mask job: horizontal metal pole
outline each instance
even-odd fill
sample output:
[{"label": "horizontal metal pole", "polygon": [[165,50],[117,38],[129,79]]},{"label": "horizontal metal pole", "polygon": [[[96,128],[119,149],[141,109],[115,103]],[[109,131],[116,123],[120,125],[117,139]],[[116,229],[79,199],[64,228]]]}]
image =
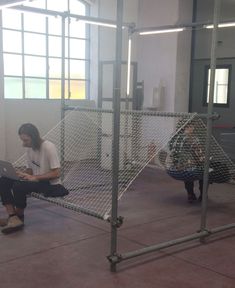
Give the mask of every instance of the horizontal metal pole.
[{"label": "horizontal metal pole", "polygon": [[10,8],[12,9],[24,12],[28,12],[40,14],[51,16],[55,16],[55,17],[59,16],[63,17],[64,15],[64,13],[62,12],[51,10],[39,8],[30,7],[26,6],[18,5],[20,6],[15,6]]},{"label": "horizontal metal pole", "polygon": [[[208,118],[217,119],[221,116],[218,115],[220,114],[214,113],[211,115],[206,114],[202,114],[183,112],[167,112],[157,111],[139,110],[123,110],[119,113],[124,114],[133,114],[137,115],[136,114],[151,116],[173,117],[193,116],[195,115],[196,116],[200,118]],[[89,112],[96,112],[109,113],[113,113],[113,109],[92,108],[73,106],[65,106],[64,109],[67,110],[71,110]]]},{"label": "horizontal metal pole", "polygon": [[63,108],[66,110],[71,110],[85,112],[96,112],[113,113],[113,110],[112,109],[108,109],[94,108],[81,107],[75,106],[67,106],[67,105]]},{"label": "horizontal metal pole", "polygon": [[[117,24],[116,21],[108,19],[100,18],[89,16],[80,15],[69,13],[67,13],[67,16],[79,20],[89,21],[100,22],[108,24],[116,25]],[[130,27],[132,28],[134,24],[132,23],[123,23],[122,26],[125,27]]]},{"label": "horizontal metal pole", "polygon": [[[44,9],[40,8],[31,7],[19,5],[20,6],[15,6],[10,8],[13,9],[18,10],[24,12],[28,12],[40,14],[57,17],[57,16],[62,17],[67,17],[74,18],[78,20],[88,21],[96,22],[100,23],[99,22],[107,24],[116,25],[116,21],[115,21],[108,19],[101,18],[89,16],[82,15],[70,13],[67,11],[62,12],[51,10]],[[129,27],[133,29],[134,25],[133,23],[123,23],[123,26],[129,28]]]},{"label": "horizontal metal pole", "polygon": [[211,234],[214,234],[224,231],[234,228],[235,228],[235,223],[230,223],[232,224],[226,224],[228,225],[221,226],[214,228],[213,227],[210,231]]},{"label": "horizontal metal pole", "polygon": [[235,228],[235,223],[234,223],[222,226],[210,230],[206,230],[187,236],[169,241],[165,242],[155,245],[147,247],[141,249],[126,253],[108,257],[109,261],[113,263],[118,263],[124,260],[130,259],[141,255],[160,250],[164,248],[170,247],[173,246],[193,240],[206,237],[219,232],[225,231],[230,229]]}]

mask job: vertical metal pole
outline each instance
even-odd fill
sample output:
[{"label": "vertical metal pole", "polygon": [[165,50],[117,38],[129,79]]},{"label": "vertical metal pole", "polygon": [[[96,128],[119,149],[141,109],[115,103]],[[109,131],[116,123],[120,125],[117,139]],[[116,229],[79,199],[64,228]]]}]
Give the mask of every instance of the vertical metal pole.
[{"label": "vertical metal pole", "polygon": [[65,124],[63,120],[64,120],[65,114],[65,20],[66,16],[64,15],[62,18],[62,34],[61,41],[62,49],[61,68],[61,120],[60,141],[60,147],[61,173],[61,177],[62,181],[64,177],[64,168],[63,170],[64,164],[64,159],[65,139]]},{"label": "vertical metal pole", "polygon": [[[218,24],[218,20],[220,13],[221,0],[215,0],[214,3],[214,15],[213,22],[214,28],[212,32],[211,58],[210,69],[211,69],[210,80],[209,99],[207,117],[207,130],[206,145],[205,158],[204,173],[203,180],[204,184],[203,189],[202,208],[201,221],[201,229],[202,231],[206,229],[206,225],[207,203],[208,186],[209,174],[209,168],[210,154],[210,150],[212,130],[212,121],[213,106],[214,88],[215,78],[216,64],[217,36]],[[203,238],[200,239],[203,240]]]},{"label": "vertical metal pole", "polygon": [[[115,78],[113,98],[113,131],[112,154],[112,201],[111,224],[111,256],[116,255],[117,249],[117,227],[118,201],[119,163],[119,152],[120,130],[120,105],[121,83],[121,73],[122,51],[122,28],[123,6],[123,0],[117,0],[117,19],[116,42],[116,51]],[[110,268],[112,272],[116,272],[116,263],[112,263]]]},{"label": "vertical metal pole", "polygon": [[[196,29],[192,29],[191,44],[191,54],[190,59],[191,57],[190,64],[190,79],[189,94],[189,98],[188,111],[191,112],[192,112],[193,89],[194,71],[194,62],[195,52],[196,34]],[[193,0],[193,9],[192,22],[195,23],[197,18],[197,0]]]}]

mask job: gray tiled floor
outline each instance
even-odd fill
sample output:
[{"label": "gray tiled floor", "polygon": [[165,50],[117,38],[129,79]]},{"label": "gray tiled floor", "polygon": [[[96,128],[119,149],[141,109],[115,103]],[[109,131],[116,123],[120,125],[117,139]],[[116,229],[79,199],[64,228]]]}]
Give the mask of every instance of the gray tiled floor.
[{"label": "gray tiled floor", "polygon": [[[109,264],[106,257],[109,253],[110,241],[109,223],[84,215],[35,199],[30,198],[28,208],[26,212],[26,225],[24,230],[10,235],[0,235],[0,288],[37,288],[41,287],[48,288],[54,287],[63,288],[87,288],[106,287],[135,288],[142,287],[157,288],[173,287],[186,288],[196,287],[205,288],[235,288],[235,229],[213,235],[203,244],[196,240],[122,262],[117,267],[117,272],[112,274],[109,270]],[[200,215],[201,207],[199,203],[191,205],[187,203],[182,183],[173,180],[163,173],[152,169],[146,169],[135,182],[120,202],[120,215],[124,216],[124,224],[120,229],[118,235],[118,251],[122,253],[129,252],[143,247],[195,233],[200,228]],[[214,185],[210,186],[208,208],[208,228],[235,222],[235,186],[224,184]],[[4,210],[0,207],[0,216],[4,216]]]}]

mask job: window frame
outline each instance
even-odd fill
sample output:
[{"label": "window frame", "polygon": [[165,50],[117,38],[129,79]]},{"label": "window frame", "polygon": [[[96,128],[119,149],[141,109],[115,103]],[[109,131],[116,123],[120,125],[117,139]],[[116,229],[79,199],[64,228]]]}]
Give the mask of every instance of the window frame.
[{"label": "window frame", "polygon": [[[213,103],[213,105],[214,107],[229,108],[230,104],[230,94],[232,70],[232,64],[218,64],[217,66],[216,64],[216,69],[228,69],[228,77],[227,96],[227,103],[223,104],[224,103]],[[203,97],[203,106],[206,107],[208,106],[207,100],[208,82],[209,71],[211,67],[209,66],[211,65],[205,65],[204,72],[204,78]],[[213,99],[214,101],[214,96]],[[215,91],[214,92],[215,94]]]},{"label": "window frame", "polygon": [[[62,35],[52,34],[54,33],[49,33],[48,24],[49,23],[46,13],[45,16],[45,32],[29,31],[24,27],[24,17],[22,13],[21,18],[21,26],[17,29],[5,27],[2,22],[1,29],[1,33],[3,36],[3,31],[15,31],[20,32],[22,41],[22,49],[20,53],[14,52],[10,52],[2,49],[1,53],[3,58],[5,54],[6,55],[17,55],[21,56],[22,60],[22,76],[15,75],[11,75],[5,74],[3,69],[3,80],[5,84],[5,78],[9,79],[12,78],[20,78],[22,82],[22,97],[6,97],[4,92],[4,99],[38,100],[60,100],[62,97],[61,92],[58,98],[50,97],[50,85],[49,87],[51,81],[58,80],[62,83],[61,74],[59,80],[58,78],[50,77],[49,70],[49,59],[57,59],[62,61],[62,55],[58,56],[50,56],[48,46],[49,48],[49,36],[56,36],[62,41]],[[64,37],[66,45],[68,43],[68,39],[84,40],[85,49],[84,54],[84,59],[79,58],[78,56],[74,58],[69,55],[65,56],[65,63],[75,60],[80,60],[84,61],[84,65],[85,69],[84,73],[84,77],[78,78],[75,79],[78,83],[76,90],[78,92],[80,87],[79,82],[85,87],[85,93],[84,98],[80,98],[82,100],[90,99],[90,28],[87,24],[84,37],[81,38],[80,36],[76,37],[68,35]],[[44,55],[41,55],[25,53],[24,41],[24,37],[25,33],[30,33],[34,35],[43,35],[45,38],[45,51]],[[26,65],[25,58],[29,56],[35,56],[44,58],[46,62],[45,73],[45,77],[38,76],[26,75],[25,66]],[[26,94],[25,86],[26,80],[31,78],[39,79],[46,81],[46,86],[45,97],[40,98],[36,97],[32,98],[28,98]],[[84,5],[85,5],[85,15],[88,16],[90,15],[90,5],[86,2],[82,0],[76,0]],[[70,98],[69,96],[71,91],[65,91],[65,95],[69,95],[64,100],[81,100],[78,98]],[[68,77],[65,77],[65,82],[75,81],[74,78],[69,78],[69,74]],[[66,0],[69,8],[70,0]],[[45,7],[47,7],[47,1],[45,1]],[[48,8],[42,8],[46,11]],[[68,26],[66,25],[65,29],[67,30]],[[4,62],[3,65],[4,68]]]}]

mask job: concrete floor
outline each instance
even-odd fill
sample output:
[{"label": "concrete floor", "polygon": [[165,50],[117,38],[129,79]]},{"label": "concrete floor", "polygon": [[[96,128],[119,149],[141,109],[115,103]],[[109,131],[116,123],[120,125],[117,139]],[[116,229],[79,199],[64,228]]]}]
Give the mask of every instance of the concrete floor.
[{"label": "concrete floor", "polygon": [[[110,252],[110,233],[109,224],[103,221],[62,208],[30,197],[27,211],[24,230],[10,235],[0,235],[0,288],[50,288],[54,287],[63,288],[88,288],[105,287],[136,288],[141,287],[158,288],[190,288],[194,287],[207,288],[235,288],[235,229],[230,230],[210,236],[204,244],[197,240],[131,259],[118,264],[116,273],[110,272],[106,257]],[[169,178],[164,172],[147,168],[134,183],[119,203],[119,215],[124,216],[124,223],[118,232],[118,252],[123,253],[195,233],[200,228],[200,217],[201,207],[200,203],[188,204],[182,183]],[[226,184],[214,184],[210,186],[208,208],[208,228],[224,225],[235,222],[235,186]],[[5,215],[4,208],[0,207],[0,217]]]}]

